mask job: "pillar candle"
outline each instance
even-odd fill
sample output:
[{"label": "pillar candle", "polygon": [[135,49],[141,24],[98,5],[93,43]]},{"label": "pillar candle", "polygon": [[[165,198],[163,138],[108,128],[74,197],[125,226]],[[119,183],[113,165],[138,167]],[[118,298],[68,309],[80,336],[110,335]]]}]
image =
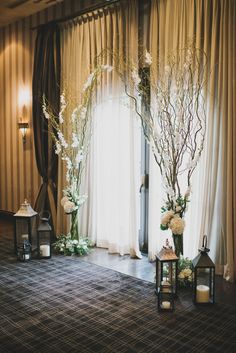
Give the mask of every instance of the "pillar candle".
[{"label": "pillar candle", "polygon": [[43,257],[49,257],[50,255],[50,246],[48,245],[40,245],[40,255]]},{"label": "pillar candle", "polygon": [[208,286],[204,285],[198,285],[196,288],[196,302],[199,303],[208,303],[210,298],[210,288]]},{"label": "pillar candle", "polygon": [[164,309],[170,309],[171,305],[169,301],[164,301],[161,303],[161,307]]}]

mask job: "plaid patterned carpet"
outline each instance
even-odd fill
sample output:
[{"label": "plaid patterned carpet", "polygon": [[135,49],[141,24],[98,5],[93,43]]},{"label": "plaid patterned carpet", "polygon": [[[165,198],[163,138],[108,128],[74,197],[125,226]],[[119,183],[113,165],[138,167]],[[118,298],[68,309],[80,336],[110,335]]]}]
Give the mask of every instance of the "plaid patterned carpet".
[{"label": "plaid patterned carpet", "polygon": [[18,263],[13,255],[12,240],[6,237],[0,237],[0,353],[29,352],[65,353],[74,352],[88,353],[99,352],[134,353],[138,352],[153,353],[192,353],[232,353],[236,351],[236,307],[217,304],[211,307],[194,308],[187,294],[182,294],[176,304],[176,309],[174,313],[158,313],[156,297],[154,293],[154,285],[117,272],[84,262],[80,258],[56,256],[49,260],[33,260],[27,263]]}]

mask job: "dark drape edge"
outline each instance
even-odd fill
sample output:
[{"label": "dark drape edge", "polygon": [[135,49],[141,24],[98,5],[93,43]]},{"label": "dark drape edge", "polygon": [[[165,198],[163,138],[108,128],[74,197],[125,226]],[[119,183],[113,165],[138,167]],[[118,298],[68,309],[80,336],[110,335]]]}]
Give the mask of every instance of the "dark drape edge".
[{"label": "dark drape edge", "polygon": [[52,138],[48,130],[48,122],[44,117],[42,108],[43,94],[56,115],[59,113],[60,105],[60,75],[61,69],[60,46],[60,30],[57,24],[53,23],[38,29],[35,45],[33,78],[32,89],[33,105],[32,109],[33,113],[33,124],[36,162],[39,173],[42,177],[43,183],[40,188],[35,204],[35,209],[38,213],[46,209],[50,211],[52,216],[51,219],[53,229],[55,229],[56,223],[57,184],[58,159],[54,152],[54,148]]}]

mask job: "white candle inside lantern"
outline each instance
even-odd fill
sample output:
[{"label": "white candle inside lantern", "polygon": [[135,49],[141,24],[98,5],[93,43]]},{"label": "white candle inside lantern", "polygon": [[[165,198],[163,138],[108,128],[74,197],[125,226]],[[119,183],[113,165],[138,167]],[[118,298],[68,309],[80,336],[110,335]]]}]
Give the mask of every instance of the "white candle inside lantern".
[{"label": "white candle inside lantern", "polygon": [[40,245],[40,255],[43,257],[49,257],[50,255],[50,246],[45,244],[46,245]]},{"label": "white candle inside lantern", "polygon": [[210,299],[210,288],[208,286],[204,285],[198,285],[196,288],[196,302],[199,303],[208,303]]},{"label": "white candle inside lantern", "polygon": [[164,309],[170,309],[171,305],[172,304],[168,301],[164,301],[161,303],[161,307]]}]

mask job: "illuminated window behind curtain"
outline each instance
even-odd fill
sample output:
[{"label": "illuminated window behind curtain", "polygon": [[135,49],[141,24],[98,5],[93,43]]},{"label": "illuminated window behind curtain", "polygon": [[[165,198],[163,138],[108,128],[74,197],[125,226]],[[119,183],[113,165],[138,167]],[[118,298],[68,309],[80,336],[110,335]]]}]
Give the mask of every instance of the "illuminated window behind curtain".
[{"label": "illuminated window behind curtain", "polygon": [[[91,143],[91,148],[85,173],[83,188],[88,195],[88,199],[82,208],[80,224],[81,234],[90,236],[99,246],[108,248],[109,252],[129,253],[133,256],[140,256],[138,240],[139,222],[140,151],[140,128],[137,121],[123,100],[124,90],[113,70],[109,78],[103,80],[98,88],[98,105],[92,110],[93,120],[93,133]],[[79,101],[83,85],[94,66],[94,59],[104,49],[110,48],[123,58],[126,56],[135,61],[137,60],[138,30],[137,2],[132,0],[85,15],[70,23],[62,29],[62,83],[68,95]],[[59,189],[62,190],[64,170],[61,166],[59,178]],[[112,65],[112,58],[108,55],[103,63]],[[63,218],[63,214],[58,212],[58,223]],[[61,210],[59,204],[57,210]]]}]

